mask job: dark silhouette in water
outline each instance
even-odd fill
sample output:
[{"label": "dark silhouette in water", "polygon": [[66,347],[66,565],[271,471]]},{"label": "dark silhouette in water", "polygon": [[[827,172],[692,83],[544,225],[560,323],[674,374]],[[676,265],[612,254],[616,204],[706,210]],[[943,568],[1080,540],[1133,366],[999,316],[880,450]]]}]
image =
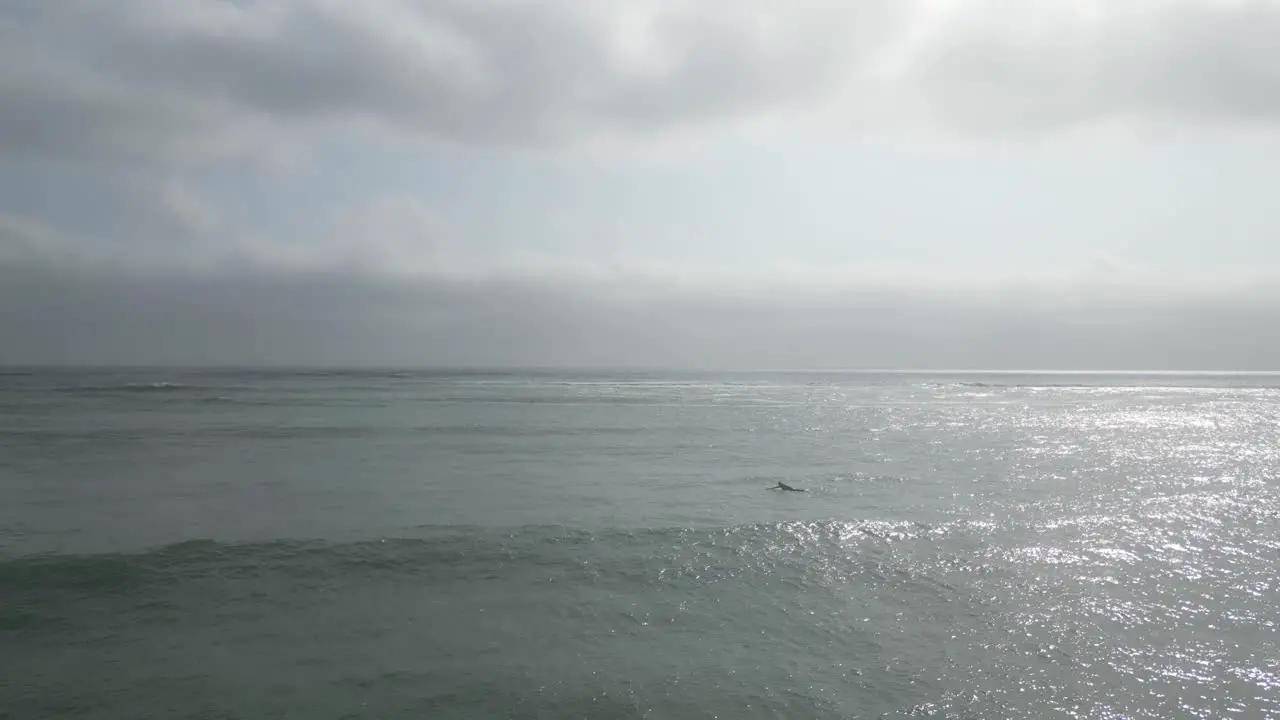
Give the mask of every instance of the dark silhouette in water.
[{"label": "dark silhouette in water", "polygon": [[785,491],[796,492],[805,492],[805,489],[800,489],[794,488],[780,481],[779,481],[777,485],[768,489],[773,489]]}]

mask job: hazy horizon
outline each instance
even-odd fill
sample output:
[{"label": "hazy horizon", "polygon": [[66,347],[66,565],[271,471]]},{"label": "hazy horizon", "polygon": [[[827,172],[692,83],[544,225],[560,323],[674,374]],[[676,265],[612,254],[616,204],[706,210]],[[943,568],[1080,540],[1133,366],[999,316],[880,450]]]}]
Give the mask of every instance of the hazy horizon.
[{"label": "hazy horizon", "polygon": [[0,1],[0,365],[632,366],[650,368],[991,368],[1210,371],[1280,370],[1280,215],[1272,209],[1280,151],[1280,3],[1194,1],[986,3],[916,0],[855,5],[749,0],[728,9],[681,0],[643,0],[617,8],[576,0],[369,0],[255,0],[182,4]]},{"label": "hazy horizon", "polygon": [[614,375],[637,374],[677,377],[684,375],[810,375],[961,376],[990,376],[1173,377],[1280,377],[1280,370],[1156,369],[970,368],[962,368],[752,367],[617,366],[477,365],[455,366],[433,365],[381,365],[233,364],[89,364],[64,363],[25,364],[0,365],[0,374],[48,371],[202,372],[343,373],[452,375]]}]

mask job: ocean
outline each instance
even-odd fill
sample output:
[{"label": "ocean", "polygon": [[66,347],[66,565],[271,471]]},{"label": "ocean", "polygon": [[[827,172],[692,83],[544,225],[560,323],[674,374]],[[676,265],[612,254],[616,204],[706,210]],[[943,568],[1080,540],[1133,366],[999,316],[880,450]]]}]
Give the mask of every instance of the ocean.
[{"label": "ocean", "polygon": [[[677,373],[118,369],[11,369],[0,371],[0,718],[723,718],[1280,718],[1280,376],[805,372]],[[806,492],[771,491],[780,480]]]}]

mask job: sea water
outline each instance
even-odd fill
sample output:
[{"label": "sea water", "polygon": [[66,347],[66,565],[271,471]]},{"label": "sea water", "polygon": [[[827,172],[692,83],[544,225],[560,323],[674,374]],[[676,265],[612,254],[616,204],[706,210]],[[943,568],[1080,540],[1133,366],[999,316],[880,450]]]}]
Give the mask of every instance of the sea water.
[{"label": "sea water", "polygon": [[[0,718],[161,718],[1280,718],[1280,376],[876,373],[651,373],[108,369],[10,369],[0,374]],[[769,490],[780,480],[806,492]]]}]

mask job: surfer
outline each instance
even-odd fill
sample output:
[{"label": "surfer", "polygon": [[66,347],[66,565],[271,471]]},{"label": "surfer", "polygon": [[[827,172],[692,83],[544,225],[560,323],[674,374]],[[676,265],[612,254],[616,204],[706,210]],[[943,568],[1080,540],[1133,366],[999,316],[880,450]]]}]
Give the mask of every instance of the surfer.
[{"label": "surfer", "polygon": [[805,489],[798,489],[790,486],[781,481],[778,481],[777,485],[768,489],[775,489],[784,491],[797,492],[805,492]]}]

